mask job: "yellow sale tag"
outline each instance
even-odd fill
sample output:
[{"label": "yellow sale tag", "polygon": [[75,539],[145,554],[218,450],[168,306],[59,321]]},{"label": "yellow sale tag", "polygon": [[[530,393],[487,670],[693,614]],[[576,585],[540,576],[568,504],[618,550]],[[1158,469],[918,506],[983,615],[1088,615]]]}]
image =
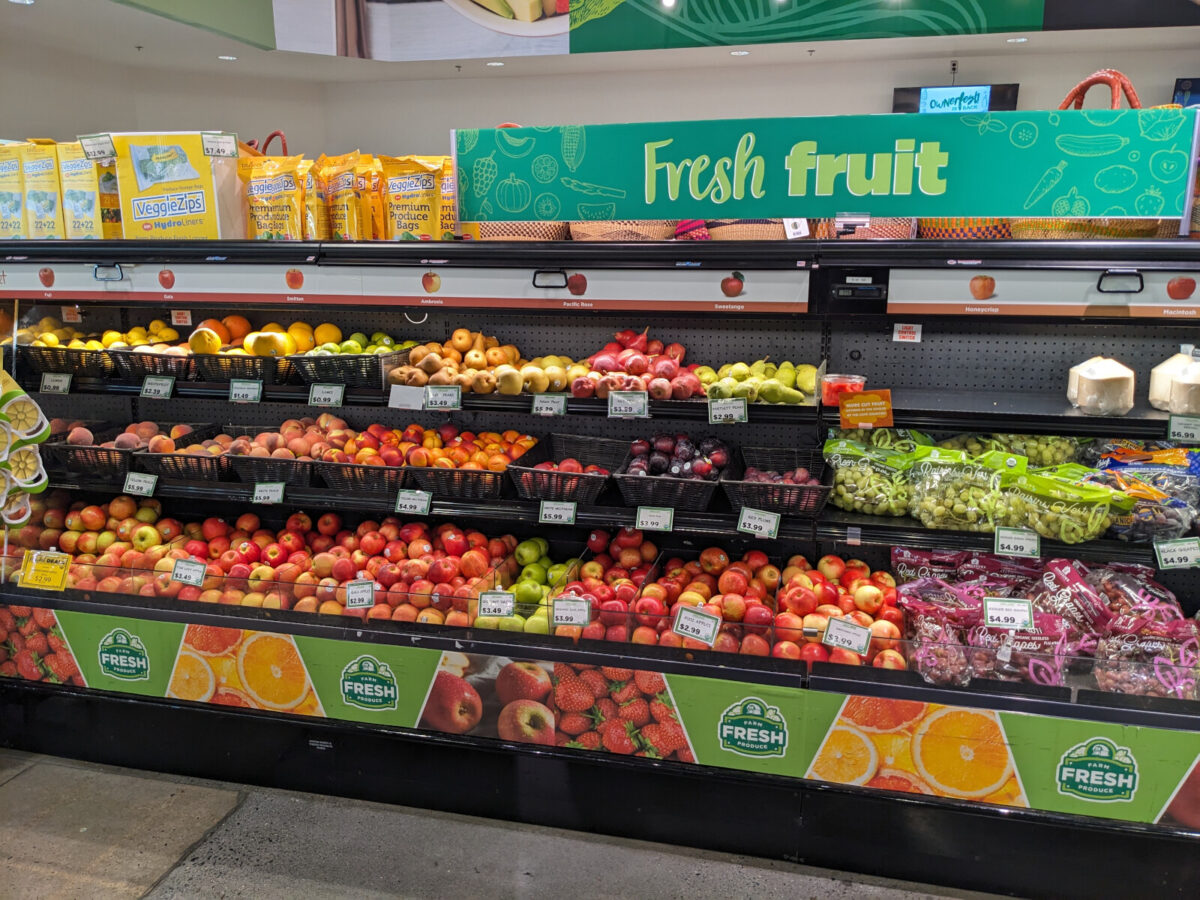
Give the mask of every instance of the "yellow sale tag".
[{"label": "yellow sale tag", "polygon": [[46,590],[61,591],[65,588],[68,572],[72,559],[69,554],[50,551],[26,551],[22,567],[20,581],[21,586]]}]

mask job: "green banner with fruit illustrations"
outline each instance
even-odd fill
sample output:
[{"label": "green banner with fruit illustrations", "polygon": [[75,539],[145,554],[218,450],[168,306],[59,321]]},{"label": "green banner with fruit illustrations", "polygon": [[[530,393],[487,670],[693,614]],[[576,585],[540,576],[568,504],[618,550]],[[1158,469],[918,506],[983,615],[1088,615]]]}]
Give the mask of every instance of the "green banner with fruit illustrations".
[{"label": "green banner with fruit illustrations", "polygon": [[907,217],[1113,217],[1180,218],[1187,207],[1197,112],[1193,109],[988,112],[970,115],[884,115],[461,130],[454,132],[460,218],[464,221],[520,221],[831,217],[847,213]]}]

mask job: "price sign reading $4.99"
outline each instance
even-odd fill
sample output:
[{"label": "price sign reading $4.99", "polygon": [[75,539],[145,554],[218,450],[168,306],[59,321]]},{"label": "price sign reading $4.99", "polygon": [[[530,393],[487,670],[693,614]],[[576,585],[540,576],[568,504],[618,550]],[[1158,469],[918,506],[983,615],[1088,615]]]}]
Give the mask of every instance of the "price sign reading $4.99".
[{"label": "price sign reading $4.99", "polygon": [[1180,539],[1155,542],[1154,548],[1160,569],[1172,569],[1195,568],[1200,567],[1200,538],[1186,538]]},{"label": "price sign reading $4.99", "polygon": [[1027,529],[999,526],[995,528],[994,549],[995,554],[1000,555],[1028,558],[1040,558],[1040,537],[1036,532]]},{"label": "price sign reading $4.99", "polygon": [[400,514],[421,515],[429,515],[432,493],[419,490],[399,490],[395,507],[395,512]]},{"label": "price sign reading $4.99", "polygon": [[983,605],[984,625],[988,627],[1003,628],[1018,630],[1027,630],[1032,629],[1034,625],[1032,603],[1028,600],[1005,598],[983,598]]}]

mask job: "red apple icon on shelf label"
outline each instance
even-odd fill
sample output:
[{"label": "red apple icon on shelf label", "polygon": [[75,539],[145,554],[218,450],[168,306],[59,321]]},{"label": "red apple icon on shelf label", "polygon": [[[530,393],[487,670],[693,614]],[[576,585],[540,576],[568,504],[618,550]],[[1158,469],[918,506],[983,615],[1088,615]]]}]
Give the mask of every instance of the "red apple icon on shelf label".
[{"label": "red apple icon on shelf label", "polygon": [[739,296],[742,292],[744,285],[744,276],[739,272],[734,271],[731,275],[724,278],[721,282],[720,286],[724,295],[731,298]]},{"label": "red apple icon on shelf label", "polygon": [[984,275],[977,275],[970,280],[969,287],[970,292],[973,298],[977,300],[986,300],[993,297],[995,289],[995,280],[993,277]]},{"label": "red apple icon on shelf label", "polygon": [[1166,290],[1169,297],[1174,300],[1185,300],[1191,298],[1196,288],[1196,279],[1188,277],[1174,277],[1167,284]]},{"label": "red apple icon on shelf label", "polygon": [[157,276],[161,287],[165,290],[171,290],[175,283],[175,275],[170,269],[162,269]]},{"label": "red apple icon on shelf label", "polygon": [[587,279],[582,273],[574,273],[567,278],[566,286],[569,292],[574,295],[579,296],[583,295],[586,291],[587,287]]},{"label": "red apple icon on shelf label", "polygon": [[38,275],[39,279],[43,286],[49,288],[53,286],[55,278],[54,271],[49,267],[39,269]]},{"label": "red apple icon on shelf label", "polygon": [[436,293],[440,289],[441,283],[440,275],[434,272],[426,272],[422,277],[421,281],[423,289],[428,293]]},{"label": "red apple icon on shelf label", "polygon": [[298,269],[292,268],[285,273],[285,280],[288,287],[293,290],[298,290],[303,286],[304,280],[303,272]]}]

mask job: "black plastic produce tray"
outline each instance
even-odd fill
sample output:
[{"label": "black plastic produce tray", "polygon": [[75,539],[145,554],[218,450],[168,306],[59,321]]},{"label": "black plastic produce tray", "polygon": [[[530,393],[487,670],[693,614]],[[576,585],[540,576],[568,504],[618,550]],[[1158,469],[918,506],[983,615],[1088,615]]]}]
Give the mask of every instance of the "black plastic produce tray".
[{"label": "black plastic produce tray", "polygon": [[[832,484],[826,483],[822,453],[819,449],[800,449],[743,447],[735,457],[735,463],[726,470],[726,477],[719,482],[731,505],[737,510],[748,507],[806,518],[816,518],[826,505],[832,490]],[[749,466],[765,471],[787,472],[802,467],[824,483],[813,485],[751,482],[743,480],[745,471]]]},{"label": "black plastic produce tray", "polygon": [[708,508],[717,487],[726,476],[728,465],[716,481],[676,478],[669,475],[651,475],[639,476],[627,474],[628,465],[634,457],[628,453],[620,471],[612,476],[620,491],[625,505],[630,507],[643,506],[669,507],[681,511],[699,512]]},{"label": "black plastic produce tray", "polygon": [[607,484],[610,476],[591,473],[571,473],[533,468],[537,463],[550,460],[560,461],[566,458],[574,458],[584,465],[596,465],[615,472],[621,467],[628,453],[628,442],[594,437],[552,433],[528,451],[507,469],[520,499],[531,500],[569,501],[585,504],[593,504]]},{"label": "black plastic produce tray", "polygon": [[60,473],[72,477],[80,476],[103,481],[118,481],[128,474],[132,457],[136,454],[141,455],[142,450],[132,449],[104,448],[97,445],[115,438],[124,431],[124,426],[116,426],[101,432],[93,432],[95,445],[87,446],[67,444],[64,437],[61,442],[46,442],[41,445],[41,452],[48,472]]},{"label": "black plastic produce tray", "polygon": [[312,468],[323,482],[331,489],[375,493],[395,493],[405,486],[409,469],[405,467],[364,465],[360,464],[317,461],[312,463]]},{"label": "black plastic produce tray", "polygon": [[197,375],[200,380],[212,382],[228,382],[235,379],[260,381],[264,384],[283,384],[291,380],[296,371],[287,358],[242,355],[238,354],[197,354],[192,357],[195,361]]},{"label": "black plastic produce tray", "polygon": [[[230,481],[231,470],[228,455],[195,455],[181,452],[165,453],[152,453],[148,451],[137,456],[136,464],[139,469],[167,480],[210,481]],[[187,437],[189,443],[199,443],[215,437],[223,431],[215,424],[192,425],[193,431]],[[177,440],[177,445],[183,441]]]},{"label": "black plastic produce tray", "polygon": [[68,349],[63,347],[34,347],[22,345],[19,350],[24,361],[35,373],[64,373],[82,377],[103,378],[111,377],[117,372],[110,351]]},{"label": "black plastic produce tray", "polygon": [[121,378],[138,379],[148,376],[172,376],[178,381],[190,381],[196,379],[196,369],[193,356],[166,355],[161,353],[141,352],[134,350],[108,350]]},{"label": "black plastic produce tray", "polygon": [[318,383],[343,384],[349,387],[383,389],[388,371],[407,363],[410,350],[395,350],[385,354],[365,354],[321,356],[293,355],[286,358],[304,382],[309,384]]},{"label": "black plastic produce tray", "polygon": [[439,496],[465,500],[497,499],[502,495],[506,477],[504,472],[495,472],[488,470],[439,468],[435,467],[409,467],[410,478],[415,481],[419,488]]}]

